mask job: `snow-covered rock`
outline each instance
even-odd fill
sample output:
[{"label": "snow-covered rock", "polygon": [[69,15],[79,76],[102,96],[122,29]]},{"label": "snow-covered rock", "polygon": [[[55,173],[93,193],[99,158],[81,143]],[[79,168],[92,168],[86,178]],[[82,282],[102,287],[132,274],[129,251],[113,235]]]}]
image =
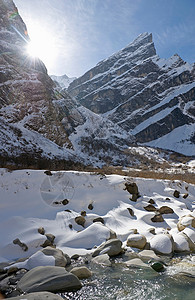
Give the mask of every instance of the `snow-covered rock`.
[{"label": "snow-covered rock", "polygon": [[171,240],[171,236],[167,234],[159,234],[155,236],[150,240],[150,245],[151,249],[155,251],[158,255],[159,254],[169,255],[173,253],[173,241]]},{"label": "snow-covered rock", "polygon": [[54,266],[65,267],[67,264],[67,260],[62,251],[58,249],[50,247],[47,247],[43,249],[38,251],[23,262],[20,262],[13,264],[5,268],[8,269],[14,267],[18,267],[16,268],[21,269],[23,268],[29,270],[30,270],[38,266]]},{"label": "snow-covered rock", "polygon": [[145,246],[147,241],[145,237],[146,236],[144,236],[140,234],[130,234],[127,239],[127,246],[136,248],[141,249],[143,249]]},{"label": "snow-covered rock", "polygon": [[190,214],[189,215],[185,215],[180,218],[178,223],[177,226],[179,231],[181,231],[185,229],[186,227],[193,226],[191,227],[195,228],[195,217]]},{"label": "snow-covered rock", "polygon": [[174,251],[177,252],[188,252],[190,251],[190,247],[188,241],[188,240],[185,234],[182,233],[184,232],[179,232],[181,233],[177,233],[173,235],[174,245]]}]

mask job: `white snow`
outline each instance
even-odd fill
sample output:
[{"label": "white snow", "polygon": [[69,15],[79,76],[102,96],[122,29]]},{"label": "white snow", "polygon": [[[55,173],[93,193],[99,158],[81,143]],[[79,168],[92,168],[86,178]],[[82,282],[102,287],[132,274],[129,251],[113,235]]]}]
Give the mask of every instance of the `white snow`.
[{"label": "white snow", "polygon": [[170,107],[163,109],[165,110],[162,110],[158,113],[157,113],[153,116],[147,119],[134,128],[134,129],[130,132],[134,135],[138,133],[146,128],[152,124],[153,124],[164,118],[169,114],[177,107],[179,106],[177,104],[176,106],[169,108]]},{"label": "white snow", "polygon": [[50,77],[60,85],[61,89],[67,88],[65,89],[67,89],[70,84],[77,78],[75,77],[71,77],[71,78],[66,75],[58,76],[54,75],[50,75]]},{"label": "white snow", "polygon": [[[177,67],[177,65],[181,60],[180,56],[176,54],[167,59],[161,58],[158,55],[153,58],[152,60],[163,70],[171,70],[168,74],[170,75],[174,73],[172,72],[175,72],[175,75],[179,75],[182,72],[187,71],[185,70],[192,71],[193,67],[193,65],[188,63],[187,62],[182,65]],[[170,69],[174,68],[174,70],[172,70]]]},{"label": "white snow", "polygon": [[189,251],[190,249],[187,239],[186,239],[184,234],[181,232],[179,233],[173,234],[174,244],[175,250],[179,252],[185,251]]},{"label": "white snow", "polygon": [[195,146],[190,140],[195,131],[195,124],[191,124],[189,125],[185,125],[178,127],[174,129],[169,133],[157,139],[150,142],[145,143],[145,145],[152,147],[156,147],[164,149],[167,149],[190,156],[194,156],[195,154]]},{"label": "white snow", "polygon": [[174,88],[170,88],[170,91],[166,90],[166,91],[160,94],[159,95],[160,98],[166,96],[166,97],[157,104],[153,106],[149,109],[145,111],[145,114],[158,108],[170,102],[173,98],[178,96],[178,95],[187,93],[189,91],[194,87],[195,87],[195,82],[191,82],[193,83],[185,84],[181,85]]},{"label": "white snow", "polygon": [[154,236],[150,241],[151,249],[155,251],[157,251],[164,254],[170,254],[172,251],[172,242],[170,238],[170,237],[165,234],[161,234]]},{"label": "white snow", "polygon": [[[44,254],[43,252],[39,251],[35,253],[25,261],[23,262],[19,262],[12,265],[12,267],[23,268],[24,268],[28,270],[32,269],[39,266],[46,266],[50,265],[51,266],[55,266],[55,259],[54,257],[50,255],[50,256]],[[4,269],[9,269],[9,267],[8,267]]]},{"label": "white snow", "polygon": [[195,243],[195,232],[193,228],[187,227],[183,230],[183,233],[187,235],[191,240],[191,241]]},{"label": "white snow", "polygon": [[[39,234],[37,229],[44,226],[46,233],[54,234],[56,247],[70,255],[76,254],[84,254],[93,252],[94,247],[99,245],[110,237],[110,230],[115,231],[119,239],[124,243],[134,228],[141,234],[145,236],[149,243],[153,236],[150,232],[151,227],[155,228],[156,233],[164,236],[167,227],[171,228],[170,233],[177,231],[177,224],[179,217],[190,214],[195,214],[195,205],[194,201],[195,193],[195,185],[175,181],[135,178],[125,177],[117,175],[108,175],[104,176],[94,173],[89,173],[68,171],[52,172],[53,176],[47,176],[44,171],[28,170],[9,171],[5,169],[0,169],[0,234],[1,238],[0,253],[0,261],[14,260],[24,257],[29,257],[41,249],[41,244],[46,240],[46,236]],[[144,208],[148,203],[151,198],[155,201],[157,209],[166,204],[174,210],[174,214],[163,215],[165,222],[157,223],[153,223],[150,219],[154,216],[154,212],[147,212]],[[141,197],[135,202],[130,200],[131,195],[124,189],[126,181],[135,182],[138,186]],[[82,210],[86,211],[86,221],[83,227],[75,223],[75,217],[79,216]],[[182,196],[178,199],[173,197],[173,193],[176,188],[180,191],[181,195],[186,193],[186,187],[190,196],[184,202]],[[17,238],[28,246],[28,251],[24,252],[18,245],[13,244],[13,240]],[[33,262],[31,258],[32,266],[39,262],[44,263],[44,259],[40,256],[36,256]],[[104,219],[105,225],[98,222],[93,224],[93,219],[100,216]],[[65,198],[70,201],[66,206],[59,202]],[[187,234],[193,237],[194,229],[191,228]],[[128,207],[134,211],[134,217],[129,214]],[[166,246],[166,252],[170,250],[166,243],[161,244]],[[93,204],[93,210],[88,209],[89,204]],[[45,187],[45,195],[42,194]],[[168,202],[164,199],[170,198]],[[72,224],[72,229],[68,226]],[[31,264],[27,260],[26,264]],[[54,263],[46,261],[45,263]],[[159,240],[154,243],[158,244]]]}]

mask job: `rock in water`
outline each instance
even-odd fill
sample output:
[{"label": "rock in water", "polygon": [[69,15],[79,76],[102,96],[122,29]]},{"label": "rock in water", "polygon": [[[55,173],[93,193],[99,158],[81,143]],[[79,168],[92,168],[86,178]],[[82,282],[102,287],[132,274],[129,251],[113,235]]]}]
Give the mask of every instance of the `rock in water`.
[{"label": "rock in water", "polygon": [[188,237],[182,232],[178,232],[180,233],[177,233],[173,235],[174,243],[174,251],[177,252],[188,252],[190,251],[190,247],[188,241]]},{"label": "rock in water", "polygon": [[136,248],[141,249],[143,249],[145,246],[147,241],[145,237],[146,236],[144,236],[140,234],[130,234],[127,239],[127,246]]},{"label": "rock in water", "polygon": [[152,250],[144,250],[140,252],[139,251],[139,256],[140,256],[142,260],[154,260],[159,261],[160,259],[160,257],[156,255],[154,251]]},{"label": "rock in water", "polygon": [[143,268],[151,269],[151,266],[145,263],[139,258],[136,258],[132,259],[128,261],[125,262],[125,265],[129,266],[128,267]]},{"label": "rock in water", "polygon": [[25,293],[36,292],[44,291],[53,292],[74,291],[80,289],[82,286],[78,278],[73,274],[67,272],[64,268],[60,267],[44,266],[46,267],[38,267],[34,268],[24,275],[20,281],[18,282],[17,287]]},{"label": "rock in water", "polygon": [[84,279],[88,278],[92,276],[92,272],[86,267],[85,266],[81,266],[79,267],[75,267],[69,272],[71,273],[78,277],[80,279]]},{"label": "rock in water", "polygon": [[107,266],[111,266],[111,263],[109,259],[109,255],[107,254],[104,254],[97,256],[92,259],[91,262],[93,263],[102,265]]},{"label": "rock in water", "polygon": [[115,256],[121,253],[122,251],[122,242],[118,239],[111,239],[99,246],[94,252],[92,256],[94,257],[100,254],[108,254],[110,256]]},{"label": "rock in water", "polygon": [[160,272],[164,270],[164,265],[160,262],[155,262],[151,263],[151,266],[155,271]]},{"label": "rock in water", "polygon": [[13,297],[10,299],[17,300],[24,300],[22,299],[27,300],[63,300],[63,298],[58,295],[52,294],[54,293],[46,292],[37,292],[35,293],[25,294],[25,296],[21,296]]}]

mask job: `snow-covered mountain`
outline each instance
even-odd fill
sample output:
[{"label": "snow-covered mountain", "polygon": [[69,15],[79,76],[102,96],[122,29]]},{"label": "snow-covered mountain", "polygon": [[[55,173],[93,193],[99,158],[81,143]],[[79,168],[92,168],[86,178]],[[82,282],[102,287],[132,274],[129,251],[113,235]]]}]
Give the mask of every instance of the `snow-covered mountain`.
[{"label": "snow-covered mountain", "polygon": [[125,147],[127,148],[133,140],[131,135],[124,131],[122,133],[119,126],[108,120],[106,116],[100,116],[81,106],[76,100],[72,99],[66,91],[61,92],[61,88],[57,86],[48,75],[45,65],[38,58],[34,59],[28,56],[26,49],[29,39],[26,27],[18,13],[18,11],[12,0],[0,0],[0,113],[0,159],[3,166],[5,162],[15,162],[26,166],[35,165],[35,160],[39,161],[42,159],[48,163],[49,160],[53,161],[73,160],[90,163],[101,160],[106,161],[109,157],[110,161],[115,155],[118,159],[121,153],[123,161],[125,157],[123,153]]},{"label": "snow-covered mountain", "polygon": [[[29,39],[26,27],[18,13],[18,11],[12,0],[0,0],[0,117],[0,164],[2,167],[12,164],[25,167],[52,168],[65,168],[72,167],[75,163],[90,164],[98,166],[105,164],[128,166],[146,164],[147,166],[151,164],[151,159],[145,156],[139,155],[135,151],[131,151],[130,146],[135,145],[135,137],[125,127],[121,129],[121,124],[110,114],[104,113],[100,115],[85,107],[74,98],[71,97],[68,92],[60,87],[49,77],[45,66],[38,58],[34,59],[28,56],[26,49]],[[167,160],[169,158],[169,154],[167,152],[159,154]],[[145,55],[153,50],[151,47],[146,47]],[[154,158],[152,163],[154,164],[160,160],[158,158]],[[193,111],[188,104],[184,109]]]},{"label": "snow-covered mountain", "polygon": [[70,77],[72,78],[68,77],[65,73],[65,75],[59,76],[54,75],[50,75],[50,76],[55,83],[62,89],[67,89],[70,84],[77,78],[75,77]]},{"label": "snow-covered mountain", "polygon": [[153,146],[173,150],[188,155],[195,155],[195,64],[191,64],[185,62],[176,54],[168,59],[162,59],[157,55],[152,38],[152,34],[145,33],[141,35],[125,48],[108,58],[102,61],[82,76],[69,85],[68,92],[77,99],[80,103],[96,113],[100,114],[107,117],[123,129],[134,135],[139,143],[143,143]]}]

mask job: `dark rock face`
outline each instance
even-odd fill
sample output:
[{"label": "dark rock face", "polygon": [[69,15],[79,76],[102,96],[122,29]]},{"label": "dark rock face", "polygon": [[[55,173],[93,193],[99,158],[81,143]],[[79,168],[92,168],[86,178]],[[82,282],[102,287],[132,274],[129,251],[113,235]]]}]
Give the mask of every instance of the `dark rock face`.
[{"label": "dark rock face", "polygon": [[[12,0],[8,1],[0,0],[0,85],[0,117],[10,123],[15,124],[21,123],[25,128],[37,132],[60,146],[67,145],[71,146],[68,136],[68,130],[73,132],[73,127],[83,122],[83,117],[77,113],[77,124],[74,123],[74,119],[71,115],[71,109],[75,108],[75,104],[67,94],[61,95],[55,91],[54,84],[47,72],[45,65],[37,58],[35,59],[28,56],[26,48],[29,41],[27,30],[25,25],[18,13],[17,9]],[[64,97],[63,104],[58,102]]]},{"label": "dark rock face", "polygon": [[[68,88],[69,93],[75,97],[81,103],[88,108],[97,113],[106,114],[112,121],[134,135],[138,142],[149,142],[164,136],[179,127],[194,124],[195,116],[195,64],[191,65],[185,62],[176,54],[169,59],[162,59],[158,57],[152,40],[152,35],[146,33],[141,35],[133,42],[128,46],[107,59],[102,61],[86,73],[81,77],[72,82]],[[189,140],[193,143],[192,135]]]}]

